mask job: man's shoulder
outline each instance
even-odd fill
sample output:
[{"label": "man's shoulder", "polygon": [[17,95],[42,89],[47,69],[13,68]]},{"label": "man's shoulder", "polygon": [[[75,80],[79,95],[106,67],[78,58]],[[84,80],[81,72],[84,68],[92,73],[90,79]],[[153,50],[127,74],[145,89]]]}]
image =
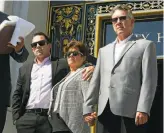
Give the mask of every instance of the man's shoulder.
[{"label": "man's shoulder", "polygon": [[140,42],[149,44],[152,43],[153,43],[153,41],[141,38],[141,39],[136,40],[136,42]]},{"label": "man's shoulder", "polygon": [[140,47],[144,47],[145,48],[151,45],[154,45],[154,42],[153,41],[141,38],[141,39],[136,40],[136,44]]},{"label": "man's shoulder", "polygon": [[34,63],[34,60],[27,60],[27,62],[26,60],[20,68],[21,69],[27,68],[28,67]]},{"label": "man's shoulder", "polygon": [[102,51],[106,50],[112,47],[113,47],[114,43],[115,42],[110,42],[112,43],[109,43],[99,49]]},{"label": "man's shoulder", "polygon": [[145,45],[153,43],[153,41],[149,40],[148,40],[145,38],[141,36],[137,36],[135,33],[134,36],[133,34],[130,40],[131,41],[136,41],[136,43],[140,44],[144,44]]},{"label": "man's shoulder", "polygon": [[53,63],[57,63],[56,62],[64,64],[68,63],[67,62],[65,58],[60,58],[54,61],[50,61]]},{"label": "man's shoulder", "polygon": [[65,58],[61,58],[54,61],[51,61],[54,65],[56,62],[58,66],[62,68],[64,67],[65,68],[69,67],[68,66],[67,62]]},{"label": "man's shoulder", "polygon": [[63,63],[67,63],[66,59],[65,58],[61,58],[60,57],[59,62]]}]

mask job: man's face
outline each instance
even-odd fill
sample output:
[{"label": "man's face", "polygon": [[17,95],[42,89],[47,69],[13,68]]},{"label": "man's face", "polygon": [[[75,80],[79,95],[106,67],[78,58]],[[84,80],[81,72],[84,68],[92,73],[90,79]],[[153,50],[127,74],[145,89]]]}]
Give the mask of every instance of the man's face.
[{"label": "man's face", "polygon": [[118,36],[118,37],[121,36],[125,36],[125,37],[129,36],[132,32],[134,23],[134,19],[132,19],[127,16],[127,12],[122,10],[116,10],[112,16],[112,20],[113,28],[116,33]]},{"label": "man's face", "polygon": [[41,58],[45,58],[49,56],[50,56],[50,52],[51,46],[47,41],[44,36],[40,35],[36,35],[38,36],[33,37],[32,42],[32,50],[35,56],[36,57]]}]

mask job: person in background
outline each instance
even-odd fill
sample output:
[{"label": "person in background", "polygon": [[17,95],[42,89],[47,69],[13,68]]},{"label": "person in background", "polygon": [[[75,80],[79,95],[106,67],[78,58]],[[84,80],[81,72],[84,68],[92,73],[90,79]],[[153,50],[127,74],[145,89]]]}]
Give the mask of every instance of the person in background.
[{"label": "person in background", "polygon": [[[69,71],[68,65],[65,59],[59,59],[55,61],[51,61],[50,58],[51,43],[47,35],[42,32],[38,32],[33,35],[33,37],[31,47],[33,52],[35,56],[35,59],[27,62],[19,69],[19,75],[18,77],[16,89],[13,95],[12,100],[12,111],[14,124],[16,124],[16,128],[18,133],[52,133],[52,129],[54,133],[69,133],[69,130],[61,120],[57,117],[53,120],[54,125],[53,130],[47,115],[47,114],[50,102],[50,94],[52,87],[53,86],[61,80]],[[91,71],[93,72],[94,68],[93,66],[90,66],[85,69],[85,75],[86,79],[85,80],[89,78],[87,73]]]},{"label": "person in background", "polygon": [[83,112],[85,121],[91,123],[94,121],[95,117],[92,113],[94,112],[92,106],[98,103],[98,121],[103,125],[105,130],[109,133],[121,133],[121,118],[124,122],[127,133],[146,133],[147,125],[148,120],[150,115],[150,111],[154,97],[156,89],[157,83],[157,64],[155,44],[151,41],[144,39],[139,39],[132,33],[134,25],[134,18],[132,13],[130,9],[125,5],[116,5],[111,12],[111,19],[114,31],[117,35],[116,40],[112,43],[102,48],[100,48],[96,66],[89,86],[87,95],[84,103]]},{"label": "person in background", "polygon": [[[19,36],[20,42],[18,42],[16,46],[14,46],[11,44],[9,42],[7,46],[11,48],[11,53],[5,54],[0,54],[0,63],[1,61],[0,68],[0,133],[4,132],[3,131],[6,119],[7,109],[10,105],[10,101],[11,85],[10,65],[10,57],[12,57],[16,62],[21,63],[25,62],[28,57],[29,54],[27,50],[24,45],[24,38],[20,37]],[[8,19],[7,17],[8,15],[2,12],[0,12],[0,23],[4,22],[2,21]],[[2,38],[1,38],[1,40],[6,40]],[[5,44],[0,44],[0,45],[4,45]]]},{"label": "person in background", "polygon": [[7,111],[7,107],[10,106],[10,99],[11,85],[10,68],[10,55],[16,62],[21,63],[22,63],[26,61],[29,54],[27,50],[24,45],[24,39],[23,37],[19,37],[20,41],[16,46],[11,45],[13,44],[8,44],[8,46],[13,48],[13,51],[9,54],[0,54],[0,63],[1,61],[0,70],[0,89],[1,87],[0,92],[0,133],[2,133],[5,124]]},{"label": "person in background", "polygon": [[88,52],[86,47],[81,42],[77,41],[74,40],[67,44],[65,48],[65,56],[67,60],[70,70],[70,71],[66,76],[65,78],[64,78],[54,86],[51,92],[51,103],[49,109],[49,114],[52,118],[53,120],[53,113],[57,113],[60,119],[64,121],[64,122],[68,127],[72,133],[89,133],[89,128],[87,124],[83,120],[83,106],[84,98],[87,92],[89,84],[89,81],[86,81],[82,80],[82,72],[85,68],[85,66],[87,59]]}]

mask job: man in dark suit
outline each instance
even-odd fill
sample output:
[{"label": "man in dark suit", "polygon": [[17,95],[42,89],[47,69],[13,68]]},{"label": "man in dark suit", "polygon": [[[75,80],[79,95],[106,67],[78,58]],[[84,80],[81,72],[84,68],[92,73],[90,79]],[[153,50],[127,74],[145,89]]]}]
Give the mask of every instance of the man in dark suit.
[{"label": "man in dark suit", "polygon": [[[68,66],[66,60],[62,59],[58,59],[55,61],[51,61],[50,58],[50,53],[51,45],[49,39],[44,33],[40,32],[34,34],[32,41],[31,47],[34,54],[35,55],[35,59],[31,61],[26,63],[21,67],[19,71],[19,75],[17,83],[17,86],[13,96],[13,101],[12,105],[13,111],[12,110],[14,123],[16,124],[17,132],[20,133],[50,133],[52,132],[52,128],[48,118],[47,113],[49,107],[50,101],[50,93],[52,86],[53,86],[63,78],[69,71]],[[55,119],[52,123],[54,127],[53,128],[53,132],[58,133],[70,133],[64,122],[56,115]],[[90,70],[93,69],[92,67]]]},{"label": "man in dark suit", "polygon": [[[0,68],[0,133],[2,133],[5,124],[7,108],[9,105],[10,98],[11,86],[10,68],[10,55],[15,61],[20,62],[24,62],[27,58],[29,53],[28,52],[24,46],[24,40],[21,36],[20,38],[20,42],[21,41],[17,46],[14,46],[10,44],[7,45],[12,48],[13,48],[12,52],[8,54],[0,54],[0,63],[1,61]],[[0,13],[0,23],[4,20],[8,19],[7,18],[7,15],[1,12]]]}]

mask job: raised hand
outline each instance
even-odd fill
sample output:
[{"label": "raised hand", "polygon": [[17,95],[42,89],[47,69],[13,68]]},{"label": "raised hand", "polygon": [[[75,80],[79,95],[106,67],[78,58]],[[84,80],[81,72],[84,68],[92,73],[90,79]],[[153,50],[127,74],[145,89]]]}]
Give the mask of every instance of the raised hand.
[{"label": "raised hand", "polygon": [[15,46],[10,43],[9,42],[7,46],[13,48],[14,48],[15,52],[18,52],[16,53],[21,52],[19,51],[23,48],[24,44],[24,38],[23,37],[19,37],[20,41],[19,43],[18,41],[16,46]]}]

